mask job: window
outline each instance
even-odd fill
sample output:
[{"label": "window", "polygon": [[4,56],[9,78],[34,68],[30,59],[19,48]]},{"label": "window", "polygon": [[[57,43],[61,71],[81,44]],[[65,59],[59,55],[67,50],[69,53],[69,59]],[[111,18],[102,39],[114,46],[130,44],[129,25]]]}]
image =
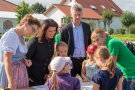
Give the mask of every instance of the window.
[{"label": "window", "polygon": [[3,23],[3,27],[4,31],[5,32],[11,28],[13,27],[13,23],[9,20],[7,20]]},{"label": "window", "polygon": [[117,11],[113,8],[111,8],[113,12],[115,12]]},{"label": "window", "polygon": [[95,9],[97,9],[94,5],[90,5],[90,8]]},{"label": "window", "polygon": [[107,8],[103,5],[99,5],[104,9],[105,9]]}]

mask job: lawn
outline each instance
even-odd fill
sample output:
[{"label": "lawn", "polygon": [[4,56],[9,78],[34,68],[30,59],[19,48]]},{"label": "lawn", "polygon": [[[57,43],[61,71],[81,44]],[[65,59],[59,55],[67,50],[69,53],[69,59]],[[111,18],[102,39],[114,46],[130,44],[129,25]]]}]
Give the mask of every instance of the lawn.
[{"label": "lawn", "polygon": [[118,35],[110,35],[113,37],[121,40],[130,39],[135,39],[135,34],[122,34],[124,35],[120,34],[116,34]]},{"label": "lawn", "polygon": [[[120,40],[131,39],[133,40],[133,38],[135,42],[135,34],[114,34],[116,35],[111,35],[111,36]],[[28,41],[28,39],[32,37],[31,35],[30,37],[26,37],[26,41]],[[1,34],[0,34],[1,37],[3,35]]]}]

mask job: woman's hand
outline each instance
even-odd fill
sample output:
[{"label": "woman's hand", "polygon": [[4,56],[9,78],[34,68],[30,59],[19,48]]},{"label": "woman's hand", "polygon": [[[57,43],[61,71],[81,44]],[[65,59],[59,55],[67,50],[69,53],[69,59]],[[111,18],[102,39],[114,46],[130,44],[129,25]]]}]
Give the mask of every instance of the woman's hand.
[{"label": "woman's hand", "polygon": [[27,67],[30,67],[32,64],[31,60],[25,59],[24,62]]},{"label": "woman's hand", "polygon": [[10,90],[16,90],[16,86],[14,82],[15,81],[12,81],[8,83],[8,88],[10,88]]},{"label": "woman's hand", "polygon": [[14,53],[8,52],[5,51],[4,54],[4,59],[5,71],[7,76],[8,82],[8,88],[10,88],[10,90],[16,90],[16,86],[14,80],[12,72],[12,54]]}]

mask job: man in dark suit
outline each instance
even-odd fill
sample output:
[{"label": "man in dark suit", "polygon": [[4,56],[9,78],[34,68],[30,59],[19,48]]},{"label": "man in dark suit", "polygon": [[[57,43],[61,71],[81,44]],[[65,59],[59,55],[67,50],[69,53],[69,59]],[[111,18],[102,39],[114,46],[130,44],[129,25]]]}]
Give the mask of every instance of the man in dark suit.
[{"label": "man in dark suit", "polygon": [[90,26],[87,24],[81,21],[81,20],[83,13],[83,7],[79,4],[74,4],[71,8],[71,15],[73,20],[71,21],[73,22],[66,25],[62,28],[61,37],[61,39],[59,40],[63,41],[68,44],[68,56],[72,58],[71,59],[73,63],[73,69],[71,70],[71,74],[72,76],[76,76],[77,74],[81,75],[81,71],[82,63],[86,57],[86,50],[88,45],[91,44],[91,38],[90,40],[91,33]]}]

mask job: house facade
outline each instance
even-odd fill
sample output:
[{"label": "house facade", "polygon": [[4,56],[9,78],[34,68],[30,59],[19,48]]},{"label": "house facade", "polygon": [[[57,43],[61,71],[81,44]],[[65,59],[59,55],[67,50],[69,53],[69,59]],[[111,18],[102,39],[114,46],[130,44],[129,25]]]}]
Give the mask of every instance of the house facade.
[{"label": "house facade", "polygon": [[15,9],[16,5],[9,2],[5,0],[0,0],[0,33],[4,33],[5,32],[16,25],[17,23],[15,13]]},{"label": "house facade", "polygon": [[71,16],[70,11],[71,4],[72,5],[76,2],[80,4],[84,7],[83,18],[82,20],[88,23],[92,21],[97,24],[96,25],[95,27],[104,27],[104,22],[103,22],[101,14],[103,10],[108,9],[112,10],[114,12],[114,16],[112,20],[112,24],[111,22],[110,27],[115,29],[123,27],[122,26],[122,24],[120,20],[120,15],[121,15],[123,11],[111,0],[63,0],[59,3],[61,4],[54,4],[47,9],[43,14],[49,18],[55,19],[54,20],[58,23],[62,23],[62,18],[65,16]]}]

